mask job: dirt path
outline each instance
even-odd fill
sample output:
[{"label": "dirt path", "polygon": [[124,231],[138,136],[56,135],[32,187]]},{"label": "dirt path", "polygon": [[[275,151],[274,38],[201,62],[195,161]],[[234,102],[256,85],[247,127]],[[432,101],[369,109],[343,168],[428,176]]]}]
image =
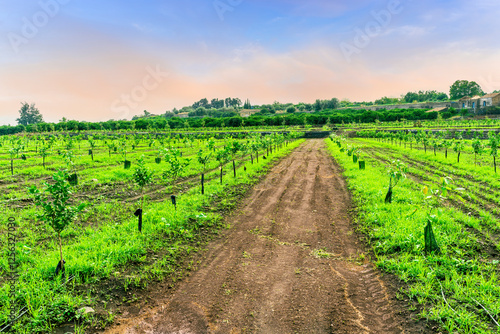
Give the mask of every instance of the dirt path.
[{"label": "dirt path", "polygon": [[415,333],[412,322],[398,314],[391,295],[379,274],[366,260],[362,260],[362,247],[351,228],[349,214],[351,203],[346,185],[338,168],[327,153],[322,140],[309,140],[277,165],[253,191],[237,212],[228,221],[234,226],[223,239],[212,242],[199,269],[186,279],[156,307],[137,317],[118,319],[119,324],[105,332],[111,334],[177,333]]}]

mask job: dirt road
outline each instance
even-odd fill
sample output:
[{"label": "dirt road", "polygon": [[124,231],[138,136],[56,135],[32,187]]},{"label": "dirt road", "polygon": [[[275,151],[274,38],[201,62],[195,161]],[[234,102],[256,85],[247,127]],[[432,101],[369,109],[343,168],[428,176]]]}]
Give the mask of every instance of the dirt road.
[{"label": "dirt road", "polygon": [[111,328],[105,333],[122,334],[163,333],[377,333],[413,333],[411,321],[400,315],[392,303],[394,299],[376,270],[363,257],[363,249],[351,227],[349,214],[351,202],[347,188],[339,169],[333,162],[321,140],[309,140],[280,162],[254,190],[240,208],[228,221],[233,227],[222,240],[216,240],[210,246],[206,257],[198,270],[182,282],[160,305],[137,317],[119,320],[120,325]]}]

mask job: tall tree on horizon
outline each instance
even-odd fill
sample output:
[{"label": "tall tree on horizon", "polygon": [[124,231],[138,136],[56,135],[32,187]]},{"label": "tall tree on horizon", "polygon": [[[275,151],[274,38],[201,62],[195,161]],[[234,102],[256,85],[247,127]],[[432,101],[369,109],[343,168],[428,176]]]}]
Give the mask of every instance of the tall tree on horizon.
[{"label": "tall tree on horizon", "polygon": [[42,123],[43,122],[43,118],[38,109],[33,102],[30,106],[27,102],[21,103],[22,106],[20,110],[19,109],[20,117],[15,121],[17,121],[19,125],[24,125],[24,126],[32,124]]},{"label": "tall tree on horizon", "polygon": [[247,109],[252,109],[251,103],[250,102],[248,98],[245,102],[244,107],[242,108]]},{"label": "tall tree on horizon", "polygon": [[461,80],[457,80],[450,88],[450,100],[457,100],[463,97],[467,96],[472,97],[476,95],[484,95],[484,92],[480,86],[474,81]]}]

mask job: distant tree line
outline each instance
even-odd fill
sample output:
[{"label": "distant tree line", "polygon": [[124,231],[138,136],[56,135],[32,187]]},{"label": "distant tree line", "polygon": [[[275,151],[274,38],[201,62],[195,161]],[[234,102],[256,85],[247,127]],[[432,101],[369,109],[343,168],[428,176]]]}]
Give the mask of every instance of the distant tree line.
[{"label": "distant tree line", "polygon": [[[311,113],[299,112],[274,115],[270,114],[266,115],[256,114],[246,118],[235,115],[229,117],[213,118],[209,117],[201,118],[186,118],[158,116],[137,119],[132,121],[122,120],[112,120],[94,123],[71,120],[57,123],[40,123],[27,125],[9,126],[0,126],[0,135],[4,135],[25,132],[33,133],[38,132],[70,131],[74,132],[100,130],[107,130],[111,131],[122,130],[128,131],[182,129],[193,128],[216,128],[258,126],[307,125],[321,126],[327,124],[332,125],[346,123],[364,123],[380,121],[415,120],[435,119],[439,116],[437,112],[428,113],[423,109],[400,109],[375,111],[352,109],[342,109],[338,110],[322,110]],[[444,119],[455,115],[457,111],[453,110],[440,114]]]},{"label": "distant tree line", "polygon": [[204,98],[194,103],[193,102],[192,108],[195,109],[202,107],[206,109],[214,108],[215,109],[221,109],[225,107],[228,108],[237,108],[241,106],[242,104],[241,100],[238,98],[232,98],[228,98],[219,100],[218,98],[214,98],[209,102],[207,98]]},{"label": "distant tree line", "polygon": [[448,96],[446,93],[442,92],[438,92],[434,90],[433,90],[428,91],[408,92],[403,98],[406,103],[423,102],[427,102],[444,101],[448,100]]},{"label": "distant tree line", "polygon": [[[429,113],[419,109],[398,109],[373,111],[353,108],[373,105],[373,102],[351,102],[347,99],[340,101],[336,98],[322,100],[318,99],[313,103],[283,104],[277,101],[272,104],[267,104],[259,106],[252,106],[248,98],[242,106],[246,109],[259,109],[260,111],[247,118],[243,118],[239,115],[238,111],[242,103],[239,98],[213,99],[210,102],[205,98],[188,107],[184,107],[180,110],[166,111],[162,116],[154,115],[145,110],[143,115],[135,116],[131,121],[123,120],[94,123],[74,121],[69,121],[64,118],[58,123],[44,123],[43,118],[35,104],[21,103],[20,116],[17,120],[19,125],[15,126],[0,126],[0,135],[29,132],[75,131],[98,130],[137,130],[156,129],[160,130],[181,128],[258,126],[263,125],[317,125],[359,122],[364,123],[379,121],[412,120],[434,119],[439,116],[436,112]],[[386,97],[376,100],[376,104],[386,104],[406,103],[449,100],[445,92],[428,91],[408,92],[399,99]],[[467,96],[483,95],[484,93],[480,86],[474,81],[458,80],[450,87],[450,99],[454,100]],[[456,115],[457,111],[453,108],[439,115],[444,119]],[[500,108],[494,106],[488,113],[500,113]],[[189,118],[173,117],[180,113],[188,113]]]},{"label": "distant tree line", "polygon": [[239,115],[235,110],[231,108],[211,109],[207,109],[203,107],[200,107],[195,110],[191,111],[188,112],[188,116],[191,117],[206,117],[221,118],[238,116]]},{"label": "distant tree line", "polygon": [[[446,92],[439,92],[435,90],[408,92],[400,97],[384,97],[377,99],[373,102],[352,102],[347,99],[341,101],[341,107],[359,107],[375,105],[392,105],[406,103],[438,102],[443,101],[457,100],[466,97],[480,96],[485,95],[485,93],[480,86],[475,81],[457,80],[450,86],[449,96]],[[492,93],[498,92],[497,90]]]}]

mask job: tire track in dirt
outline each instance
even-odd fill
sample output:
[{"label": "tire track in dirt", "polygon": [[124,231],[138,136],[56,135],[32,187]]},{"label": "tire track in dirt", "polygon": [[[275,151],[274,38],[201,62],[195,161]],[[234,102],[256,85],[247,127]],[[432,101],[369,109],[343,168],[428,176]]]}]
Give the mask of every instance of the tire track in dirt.
[{"label": "tire track in dirt", "polygon": [[426,332],[422,326],[400,314],[393,297],[380,275],[369,262],[360,260],[363,249],[352,229],[350,220],[351,200],[339,167],[332,161],[321,140],[310,140],[283,159],[253,191],[237,212],[227,219],[233,227],[224,238],[211,244],[198,270],[182,282],[156,306],[135,317],[119,319],[118,325],[103,332],[110,334],[182,333],[414,333]]}]

